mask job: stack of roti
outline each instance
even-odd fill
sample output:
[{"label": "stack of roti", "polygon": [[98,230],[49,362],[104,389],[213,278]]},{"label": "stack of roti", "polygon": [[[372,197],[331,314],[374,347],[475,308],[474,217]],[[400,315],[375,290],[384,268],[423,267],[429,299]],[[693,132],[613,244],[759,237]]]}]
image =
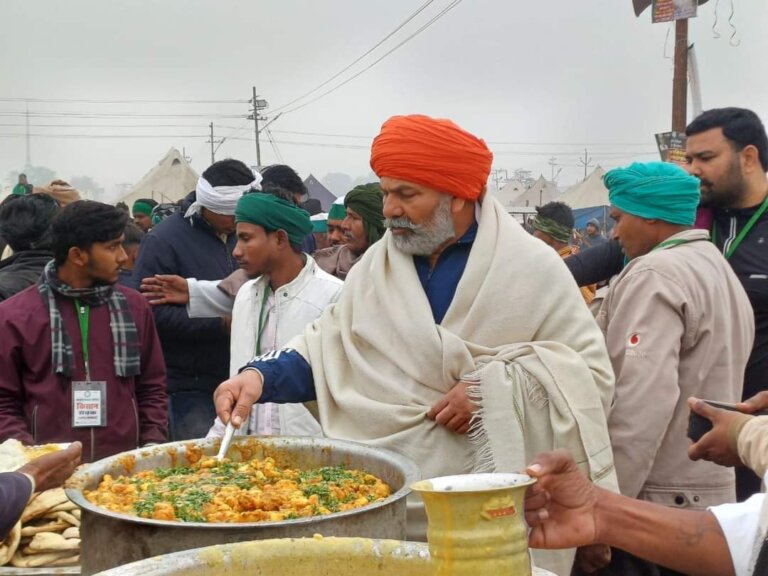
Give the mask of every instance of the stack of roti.
[{"label": "stack of roti", "polygon": [[[35,494],[23,512],[21,520],[15,525],[6,539],[0,543],[0,566],[8,564],[21,568],[71,566],[79,564],[80,537],[79,533],[80,511],[76,505],[70,502],[66,496],[63,488],[56,488]],[[0,445],[0,471],[14,471],[30,460],[49,452],[64,448],[60,445],[52,445],[25,447],[15,440],[8,440]]]}]

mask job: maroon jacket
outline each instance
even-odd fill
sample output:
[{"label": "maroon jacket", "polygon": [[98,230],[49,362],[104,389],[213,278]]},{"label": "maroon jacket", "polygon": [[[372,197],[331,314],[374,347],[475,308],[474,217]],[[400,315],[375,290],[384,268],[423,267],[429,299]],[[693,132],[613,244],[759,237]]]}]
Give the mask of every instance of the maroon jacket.
[{"label": "maroon jacket", "polygon": [[0,441],[13,437],[26,444],[80,441],[83,445],[83,461],[92,461],[151,443],[163,443],[167,436],[167,405],[165,365],[151,310],[139,292],[120,286],[114,286],[127,297],[140,342],[141,374],[134,377],[117,377],[113,362],[113,348],[108,305],[90,308],[89,353],[92,379],[107,381],[107,426],[95,428],[72,428],[72,381],[85,380],[85,373],[79,324],[73,300],[55,295],[73,349],[75,364],[71,379],[52,373],[50,321],[48,310],[35,284],[0,304]]}]

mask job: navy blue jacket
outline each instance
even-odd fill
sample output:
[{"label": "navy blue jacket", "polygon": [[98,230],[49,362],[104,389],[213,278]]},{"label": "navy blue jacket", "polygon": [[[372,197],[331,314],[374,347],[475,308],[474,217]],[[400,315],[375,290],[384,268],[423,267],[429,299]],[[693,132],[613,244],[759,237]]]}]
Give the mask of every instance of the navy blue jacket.
[{"label": "navy blue jacket", "polygon": [[[195,199],[195,193],[191,192],[182,203],[180,210],[152,228],[143,240],[141,252],[133,272],[132,285],[137,289],[142,279],[157,274],[169,274],[201,280],[222,280],[238,268],[232,254],[236,241],[235,234],[229,234],[226,244],[205,220],[198,216],[184,219],[184,214]],[[221,318],[190,319],[185,306],[175,305],[154,306],[156,323],[167,367],[169,393],[181,391],[213,391],[229,374],[229,334],[224,330]]]},{"label": "navy blue jacket", "polygon": [[[292,349],[286,348],[268,353],[252,360],[246,367],[259,370],[263,377],[263,392],[258,402],[292,403],[316,400],[316,395],[311,367],[304,357]],[[460,280],[466,267],[476,236],[478,226],[476,222],[457,242],[443,250],[434,267],[430,269],[429,258],[414,256],[414,265],[430,305],[436,325],[441,323],[453,299]]]}]

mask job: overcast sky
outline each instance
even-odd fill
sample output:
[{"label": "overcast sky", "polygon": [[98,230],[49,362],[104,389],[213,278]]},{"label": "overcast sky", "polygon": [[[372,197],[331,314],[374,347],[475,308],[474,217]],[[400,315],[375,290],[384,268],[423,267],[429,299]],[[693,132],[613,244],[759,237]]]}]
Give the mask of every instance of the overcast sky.
[{"label": "overcast sky", "polygon": [[[638,159],[657,159],[653,134],[670,129],[673,34],[668,24],[651,24],[649,11],[636,19],[629,0],[516,0],[463,0],[434,24],[354,80],[316,102],[278,118],[270,128],[281,158],[304,175],[344,172],[356,177],[367,173],[370,139],[392,114],[420,113],[449,118],[488,141],[495,154],[494,168],[524,168],[550,176],[549,157],[554,155],[562,169],[558,184],[568,186],[584,175],[577,160],[586,145],[594,162],[608,167]],[[53,98],[87,100],[248,100],[253,84],[270,105],[267,115],[324,82],[386,36],[422,5],[425,0],[69,0],[1,0],[0,5],[0,98]],[[52,167],[62,178],[88,174],[109,190],[119,182],[136,182],[173,146],[185,149],[198,173],[209,165],[208,123],[213,120],[217,138],[228,135],[216,158],[234,157],[255,165],[252,124],[241,118],[220,117],[248,114],[248,104],[137,103],[117,104],[77,103],[30,103],[31,113],[56,113],[56,117],[31,117],[31,148],[31,164]],[[768,1],[741,0],[733,17],[739,47],[729,45],[731,0],[720,1],[717,27],[721,38],[714,38],[715,0],[709,1],[691,23],[690,41],[696,44],[704,108],[734,105],[752,108],[768,122],[768,76],[766,72]],[[25,166],[26,152],[24,126],[23,103],[0,101],[0,178]],[[319,95],[374,61],[451,4],[451,0],[434,0],[414,20],[356,66],[312,95]],[[262,165],[279,161],[274,150],[263,133]],[[118,118],[65,116],[61,114],[121,114]],[[141,115],[187,114],[191,117],[137,117]]]}]

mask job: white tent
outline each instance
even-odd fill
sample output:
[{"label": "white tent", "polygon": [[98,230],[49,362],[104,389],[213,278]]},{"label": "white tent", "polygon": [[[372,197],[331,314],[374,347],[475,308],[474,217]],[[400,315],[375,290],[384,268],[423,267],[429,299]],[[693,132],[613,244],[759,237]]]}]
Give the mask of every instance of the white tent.
[{"label": "white tent", "polygon": [[507,181],[498,191],[490,191],[489,193],[497,199],[505,208],[513,206],[513,201],[525,192],[525,188],[523,184],[516,180]]},{"label": "white tent", "polygon": [[573,209],[589,208],[599,206],[606,206],[609,204],[608,197],[608,191],[603,182],[603,177],[606,171],[598,165],[589,176],[582,182],[569,189],[559,200],[565,203]]},{"label": "white tent", "polygon": [[534,185],[522,194],[512,200],[512,205],[516,207],[530,207],[541,206],[554,200],[558,195],[558,191],[554,183],[546,180],[542,175],[534,184]]},{"label": "white tent", "polygon": [[173,203],[183,198],[191,191],[195,189],[198,178],[198,174],[194,171],[179,151],[172,147],[159,163],[154,167],[124,196],[117,200],[126,203],[130,208],[135,201],[141,198],[150,198],[160,203]]}]

